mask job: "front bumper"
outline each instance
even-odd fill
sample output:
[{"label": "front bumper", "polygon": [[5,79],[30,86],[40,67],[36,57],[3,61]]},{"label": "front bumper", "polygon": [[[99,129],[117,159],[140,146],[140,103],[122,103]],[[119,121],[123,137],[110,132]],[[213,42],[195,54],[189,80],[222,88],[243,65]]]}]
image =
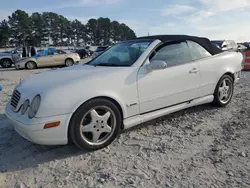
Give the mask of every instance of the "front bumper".
[{"label": "front bumper", "polygon": [[[21,118],[28,115],[21,115],[20,112],[16,113],[11,109],[11,105],[8,103],[5,110],[7,118],[10,120],[13,125],[16,132],[26,139],[37,144],[46,145],[64,145],[68,143],[68,126],[71,115],[72,114],[61,115],[43,118],[33,118],[32,120],[26,121],[25,122],[25,118]],[[44,125],[48,123],[57,122],[55,121],[59,121],[61,122],[59,126],[54,128],[44,129]]]},{"label": "front bumper", "polygon": [[18,69],[24,69],[25,68],[25,64],[23,63],[15,63],[15,68]]}]

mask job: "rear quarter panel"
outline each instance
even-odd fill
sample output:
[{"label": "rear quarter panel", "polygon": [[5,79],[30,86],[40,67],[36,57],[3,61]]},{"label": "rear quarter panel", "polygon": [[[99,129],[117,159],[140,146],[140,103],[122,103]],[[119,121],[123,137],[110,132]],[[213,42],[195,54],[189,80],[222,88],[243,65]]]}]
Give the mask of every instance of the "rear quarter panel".
[{"label": "rear quarter panel", "polygon": [[223,75],[227,73],[229,73],[233,74],[239,71],[241,71],[242,67],[242,61],[243,57],[241,53],[233,52],[223,52],[223,53],[207,58],[203,59],[199,61],[200,71],[200,93],[199,91],[200,96],[203,96],[213,94],[216,86],[218,82]]}]

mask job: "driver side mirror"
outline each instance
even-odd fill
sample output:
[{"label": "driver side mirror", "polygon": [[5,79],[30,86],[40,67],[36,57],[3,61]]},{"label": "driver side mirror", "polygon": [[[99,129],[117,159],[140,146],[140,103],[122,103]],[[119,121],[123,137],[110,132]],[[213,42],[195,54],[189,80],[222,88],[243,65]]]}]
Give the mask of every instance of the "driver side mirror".
[{"label": "driver side mirror", "polygon": [[149,72],[151,71],[158,70],[162,70],[167,68],[167,63],[165,61],[159,60],[154,60],[149,63],[151,64],[147,64],[146,67]]}]

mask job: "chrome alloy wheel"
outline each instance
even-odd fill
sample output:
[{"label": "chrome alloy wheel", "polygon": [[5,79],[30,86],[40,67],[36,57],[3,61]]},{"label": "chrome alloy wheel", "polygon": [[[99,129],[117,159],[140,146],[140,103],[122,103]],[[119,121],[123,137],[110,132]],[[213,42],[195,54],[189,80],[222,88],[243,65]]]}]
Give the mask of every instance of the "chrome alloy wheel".
[{"label": "chrome alloy wheel", "polygon": [[80,123],[81,129],[80,127],[81,135],[82,139],[90,145],[100,145],[104,143],[109,140],[113,133],[116,127],[116,120],[114,112],[109,108],[105,106],[97,106],[87,112],[82,119]]},{"label": "chrome alloy wheel", "polygon": [[220,102],[224,104],[228,103],[228,102],[231,98],[233,92],[233,88],[232,83],[228,78],[225,78],[221,83],[219,87],[219,98]]}]

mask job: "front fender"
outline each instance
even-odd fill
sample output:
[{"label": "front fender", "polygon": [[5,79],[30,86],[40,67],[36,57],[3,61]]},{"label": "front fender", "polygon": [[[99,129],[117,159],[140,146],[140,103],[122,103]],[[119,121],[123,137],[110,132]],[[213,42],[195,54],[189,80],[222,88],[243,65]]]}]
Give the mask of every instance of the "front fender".
[{"label": "front fender", "polygon": [[[81,80],[70,84],[55,88],[46,91],[41,94],[41,104],[36,116],[37,117],[46,117],[66,114],[73,113],[85,102],[91,99],[99,97],[105,97],[110,98],[116,101],[120,106],[122,110],[123,116],[125,118],[139,113],[139,108],[137,94],[137,90],[136,83],[129,85],[127,89],[124,89],[124,84],[115,84],[115,86],[111,83],[106,83],[106,86],[104,82],[94,80],[92,81],[89,80],[85,82]],[[129,106],[128,104],[138,104],[133,106]]]},{"label": "front fender", "polygon": [[70,92],[66,89],[62,89],[60,88],[48,93],[44,94],[41,95],[41,104],[36,116],[38,118],[53,116],[66,114],[73,113],[85,102],[94,98],[101,97],[105,97],[110,98],[116,101],[120,106],[123,112],[124,117],[127,117],[126,106],[118,96],[117,94],[116,94],[112,91],[92,92],[84,93],[86,92],[72,93]]}]

